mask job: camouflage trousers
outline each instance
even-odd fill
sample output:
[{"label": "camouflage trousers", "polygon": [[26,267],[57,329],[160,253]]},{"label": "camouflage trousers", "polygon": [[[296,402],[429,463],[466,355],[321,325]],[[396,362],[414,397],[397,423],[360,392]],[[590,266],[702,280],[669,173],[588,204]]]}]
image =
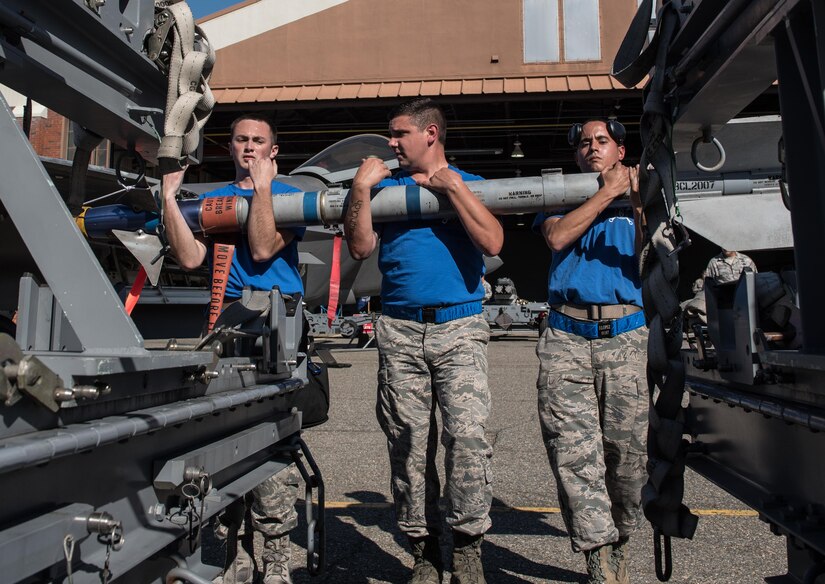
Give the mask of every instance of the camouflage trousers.
[{"label": "camouflage trousers", "polygon": [[298,496],[300,474],[294,462],[287,467],[263,482],[253,490],[253,498],[251,507],[252,525],[253,529],[263,534],[266,539],[278,537],[287,534],[297,526],[297,512],[295,506]]},{"label": "camouflage trousers", "polygon": [[[252,530],[259,532],[267,539],[276,538],[287,534],[297,526],[298,515],[295,506],[298,497],[300,474],[295,463],[290,463],[287,467],[267,479],[252,490],[249,505]],[[246,506],[244,499],[240,500],[229,507],[219,520],[223,527],[218,526],[219,536],[225,536],[226,527],[238,527],[238,534],[244,534],[243,518]]]},{"label": "camouflage trousers", "polygon": [[641,490],[646,480],[646,437],[648,421],[648,403],[645,379],[647,329],[643,327],[611,338],[589,339],[548,327],[540,339],[536,351],[541,364],[537,384],[539,417],[550,464],[556,478],[560,505],[574,551],[587,551],[628,536],[638,527],[641,517]]},{"label": "camouflage trousers", "polygon": [[438,440],[436,409],[440,409],[442,427],[441,442],[445,449],[446,495],[448,505],[446,521],[451,528],[470,535],[484,534],[491,525],[489,514],[492,501],[491,447],[484,434],[491,406],[487,375],[488,363],[486,351],[490,332],[486,321],[479,315],[459,319],[441,324],[431,324],[391,318],[385,315],[378,320],[375,333],[379,354],[378,389],[376,412],[379,423],[387,437],[391,470],[392,491],[399,528],[409,537],[438,536],[442,530],[438,505],[440,486],[436,463]]}]

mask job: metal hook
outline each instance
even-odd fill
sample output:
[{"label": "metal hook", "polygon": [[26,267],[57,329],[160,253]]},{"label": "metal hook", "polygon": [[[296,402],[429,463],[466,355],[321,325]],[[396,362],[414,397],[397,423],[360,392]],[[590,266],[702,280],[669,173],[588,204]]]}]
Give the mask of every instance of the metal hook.
[{"label": "metal hook", "polygon": [[674,249],[670,251],[666,256],[669,257],[680,252],[690,246],[692,243],[689,232],[682,222],[675,219],[671,219],[670,224],[675,236],[677,233],[681,236],[679,242]]},{"label": "metal hook", "polygon": [[[710,127],[703,129],[703,135],[694,141],[691,148],[691,159],[695,166],[701,171],[709,173],[715,172],[721,169],[724,165],[726,161],[726,153],[720,141],[710,133]],[[699,143],[713,143],[719,154],[719,159],[715,165],[709,167],[705,166],[699,162],[697,152]]]},{"label": "metal hook", "polygon": [[[133,149],[123,153],[117,160],[115,166],[116,179],[119,185],[124,189],[128,191],[134,189],[145,177],[145,172],[146,168],[144,159]],[[127,180],[123,173],[123,163],[127,158],[131,158],[137,163],[138,171],[136,178],[133,180]]]}]

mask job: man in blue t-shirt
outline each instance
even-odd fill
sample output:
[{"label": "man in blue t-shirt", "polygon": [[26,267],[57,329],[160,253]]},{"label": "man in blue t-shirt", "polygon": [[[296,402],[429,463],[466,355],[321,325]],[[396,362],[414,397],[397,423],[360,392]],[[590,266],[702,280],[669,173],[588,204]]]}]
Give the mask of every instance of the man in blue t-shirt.
[{"label": "man in blue t-shirt", "polygon": [[[484,432],[491,405],[487,377],[487,347],[490,329],[481,315],[484,290],[480,277],[484,274],[483,254],[498,255],[503,243],[503,229],[498,221],[471,192],[464,181],[481,179],[449,166],[445,154],[446,121],[442,109],[430,99],[418,99],[401,105],[390,115],[390,142],[402,170],[393,177],[384,162],[375,158],[365,159],[354,178],[344,226],[351,256],[363,260],[378,247],[382,276],[382,314],[374,331],[379,352],[377,418],[388,439],[393,495],[398,524],[409,540],[415,561],[411,582],[418,584],[440,583],[443,570],[439,541],[441,520],[438,505],[440,490],[435,458],[438,440],[435,416],[436,407],[441,408],[446,472],[447,519],[453,535],[452,583],[484,583],[480,552],[481,538],[490,526],[489,511],[492,499],[491,468],[492,451]],[[448,220],[413,220],[373,226],[370,210],[370,189],[393,185],[421,186],[447,195],[458,217]]]},{"label": "man in blue t-shirt", "polygon": [[[235,240],[235,250],[226,289],[226,302],[240,299],[244,287],[248,286],[255,290],[269,290],[277,284],[284,294],[303,293],[303,288],[298,269],[297,243],[303,236],[305,228],[278,229],[272,208],[272,196],[282,193],[299,192],[296,188],[273,180],[278,173],[275,158],[279,147],[274,141],[275,132],[269,122],[259,116],[245,115],[235,120],[231,127],[231,140],[229,145],[236,172],[234,183],[204,194],[200,198],[223,196],[244,196],[250,200],[250,209],[245,234],[238,234]],[[175,199],[183,180],[184,170],[165,175],[163,183],[164,207],[164,223],[171,248],[179,264],[185,269],[196,269],[202,265],[207,255],[207,243],[200,237],[195,236],[185,223]]]},{"label": "man in blue t-shirt", "polygon": [[[638,170],[621,164],[625,154],[623,126],[614,120],[592,120],[572,126],[568,138],[575,151],[575,159],[582,172],[601,172],[601,189],[584,203],[563,215],[538,215],[534,225],[554,253],[548,279],[548,325],[537,346],[540,368],[537,384],[539,417],[548,457],[557,482],[560,505],[574,551],[585,553],[590,583],[628,583],[626,542],[641,520],[641,491],[646,479],[647,398],[645,388],[646,334],[637,257],[641,241],[641,205],[638,190]],[[630,211],[612,206],[630,190]]]},{"label": "man in blue t-shirt", "polygon": [[[294,192],[300,190],[274,180],[277,173],[275,158],[278,152],[277,131],[271,122],[259,115],[243,115],[232,123],[229,147],[235,169],[234,183],[205,194],[200,198],[220,196],[243,196],[251,199],[246,231],[234,238],[235,249],[226,286],[224,304],[240,299],[244,287],[248,286],[255,290],[270,290],[277,284],[283,294],[304,293],[298,269],[297,243],[303,236],[305,228],[278,229],[271,198],[279,193]],[[263,552],[264,584],[291,584],[289,531],[297,524],[297,514],[294,507],[298,493],[298,471],[293,463],[254,489],[251,510],[253,528],[262,534],[264,542]],[[185,170],[165,174],[163,181],[164,223],[171,250],[184,269],[196,269],[204,263],[208,249],[207,242],[189,229],[177,205],[176,196],[182,184]],[[254,580],[254,563],[243,546],[238,545],[234,559],[223,574],[223,584],[251,584]]]}]

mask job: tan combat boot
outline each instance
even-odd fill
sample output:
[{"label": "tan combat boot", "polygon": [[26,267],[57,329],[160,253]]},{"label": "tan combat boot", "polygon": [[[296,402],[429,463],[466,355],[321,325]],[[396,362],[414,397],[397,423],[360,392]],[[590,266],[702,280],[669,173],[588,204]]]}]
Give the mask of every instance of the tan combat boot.
[{"label": "tan combat boot", "polygon": [[263,584],[292,584],[290,572],[291,549],[289,535],[283,535],[283,536],[271,538],[265,536],[264,549],[262,554],[263,564]]},{"label": "tan combat boot", "polygon": [[215,581],[223,584],[252,584],[254,580],[254,560],[242,545],[238,542],[236,555],[229,565],[220,579]]},{"label": "tan combat boot", "polygon": [[588,577],[587,584],[618,584],[615,572],[611,566],[610,561],[612,546],[608,544],[594,549],[585,551],[584,553],[586,561]]},{"label": "tan combat boot", "polygon": [[436,536],[427,536],[418,538],[409,537],[409,542],[411,547],[414,560],[413,574],[408,584],[441,584],[443,572],[443,564],[439,540]]},{"label": "tan combat boot", "polygon": [[451,579],[451,584],[486,584],[481,559],[481,546],[483,535],[472,536],[453,530],[454,545],[453,552],[453,567]]},{"label": "tan combat boot", "polygon": [[628,569],[628,559],[627,544],[629,538],[623,537],[611,546],[610,560],[610,564],[616,575],[616,581],[620,584],[630,584]]}]

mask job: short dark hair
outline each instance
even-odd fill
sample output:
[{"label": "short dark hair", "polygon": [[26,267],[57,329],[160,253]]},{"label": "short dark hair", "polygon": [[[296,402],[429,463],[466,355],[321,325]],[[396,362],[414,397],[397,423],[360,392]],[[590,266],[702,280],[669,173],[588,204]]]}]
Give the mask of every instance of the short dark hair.
[{"label": "short dark hair", "polygon": [[593,122],[599,122],[605,124],[607,130],[610,137],[620,146],[624,145],[626,134],[626,128],[617,119],[598,117],[591,117],[582,123],[573,124],[568,131],[568,143],[575,148],[577,148],[581,139],[581,136],[584,125]]},{"label": "short dark hair", "polygon": [[240,116],[233,120],[230,126],[230,138],[234,135],[234,131],[236,127],[240,122],[248,120],[267,124],[271,131],[273,144],[277,144],[277,127],[270,117],[262,114],[248,113]]},{"label": "short dark hair", "polygon": [[402,116],[409,116],[414,125],[421,130],[425,129],[429,124],[435,124],[439,129],[439,141],[442,145],[446,145],[446,136],[447,132],[446,123],[446,117],[442,108],[433,100],[429,98],[418,98],[399,105],[390,112],[389,120]]}]

